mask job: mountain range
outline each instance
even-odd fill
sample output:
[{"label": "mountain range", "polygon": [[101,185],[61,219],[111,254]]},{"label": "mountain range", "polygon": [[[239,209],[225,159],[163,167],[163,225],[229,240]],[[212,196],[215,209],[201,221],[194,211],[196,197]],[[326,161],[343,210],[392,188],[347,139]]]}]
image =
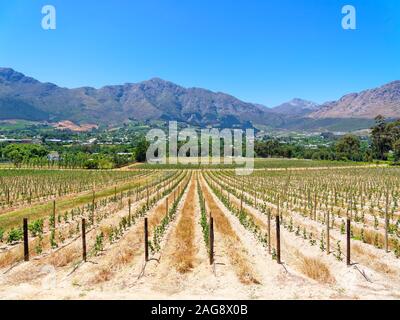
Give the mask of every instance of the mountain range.
[{"label": "mountain range", "polygon": [[313,118],[359,118],[370,119],[375,117],[380,114],[388,118],[396,118],[400,117],[400,81],[394,81],[377,88],[363,91],[359,93],[352,93],[344,96],[337,101],[325,103],[312,113],[309,116]]},{"label": "mountain range", "polygon": [[78,124],[92,124],[110,127],[118,126],[131,120],[144,121],[160,120],[165,121],[174,120],[196,126],[237,127],[261,126],[271,128],[294,130],[339,129],[343,125],[356,130],[370,125],[372,119],[379,114],[392,118],[400,117],[400,81],[396,81],[375,89],[347,95],[337,101],[321,105],[297,98],[274,108],[268,108],[259,104],[244,102],[230,95],[199,88],[185,88],[168,81],[156,78],[138,83],[128,83],[121,85],[106,86],[99,89],[84,87],[72,89],[63,88],[51,83],[44,83],[9,68],[0,68],[0,120],[11,119],[20,119],[36,121],[46,121],[54,123],[68,121]]},{"label": "mountain range", "polygon": [[297,98],[294,99],[288,102],[282,104],[273,108],[272,109],[273,112],[283,115],[288,116],[292,115],[293,116],[306,116],[317,110],[318,110],[319,106],[318,104],[313,102]]}]

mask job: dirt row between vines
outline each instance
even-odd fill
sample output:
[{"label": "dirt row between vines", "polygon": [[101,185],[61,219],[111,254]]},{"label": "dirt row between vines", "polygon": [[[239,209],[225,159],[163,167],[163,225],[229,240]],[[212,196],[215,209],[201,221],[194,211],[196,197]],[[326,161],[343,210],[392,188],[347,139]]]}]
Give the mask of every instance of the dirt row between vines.
[{"label": "dirt row between vines", "polygon": [[[383,250],[363,242],[353,240],[351,245],[352,259],[353,262],[361,263],[369,269],[372,269],[372,273],[383,273],[383,277],[388,277],[389,282],[397,281],[400,271],[400,260],[395,258],[392,254],[388,254]],[[280,209],[286,219],[291,218],[295,226],[305,227],[308,232],[312,232],[314,236],[319,236],[322,232],[326,230],[326,226],[308,217],[302,216],[299,212],[284,208],[286,209]],[[344,245],[346,241],[346,236],[340,233],[339,227],[335,224],[335,228],[330,228],[331,250],[332,251],[337,248],[337,242],[340,241],[340,246],[343,253],[345,249]],[[257,203],[261,203],[272,209],[274,215],[277,209],[276,205],[265,201],[261,199],[257,199]],[[247,197],[252,197],[248,192],[243,192],[243,195]],[[357,230],[356,223],[352,222],[353,230]],[[237,188],[233,188],[237,191],[242,192]],[[263,215],[258,209],[255,209],[258,212]],[[366,236],[368,236],[368,232],[365,232]],[[254,206],[250,207],[254,209]]]},{"label": "dirt row between vines", "polygon": [[[353,240],[351,244],[352,261],[363,264],[366,267],[373,270],[372,273],[382,273],[384,277],[388,277],[390,282],[394,281],[396,282],[400,274],[400,260],[394,257],[393,253],[387,253],[382,249],[377,248],[370,244],[359,241]],[[326,226],[312,219],[307,216],[305,217],[296,211],[284,208],[286,209],[281,210],[286,218],[291,217],[295,225],[305,227],[316,236],[320,235],[322,231],[326,231]],[[341,233],[337,223],[334,228],[330,229],[331,251],[337,247],[337,241],[340,241],[342,250],[344,253],[345,249],[346,236]],[[262,203],[276,212],[276,205],[265,201],[261,199],[256,200]],[[360,225],[352,221],[352,226],[353,230],[358,230]],[[367,229],[365,229],[365,237],[371,237]],[[244,192],[245,196],[250,197],[250,193]],[[380,235],[383,239],[383,230]],[[318,212],[323,214],[323,210]],[[239,191],[236,187],[235,191]],[[250,207],[254,209],[254,206]]]},{"label": "dirt row between vines", "polygon": [[[123,236],[120,240],[110,245],[98,256],[89,258],[87,263],[83,264],[79,263],[81,255],[81,239],[72,242],[70,246],[40,259],[21,264],[6,274],[0,272],[0,289],[1,297],[15,299],[71,299],[84,298],[90,291],[96,294],[91,298],[102,298],[103,285],[117,275],[119,270],[125,267],[143,255],[143,218],[140,218]],[[174,198],[174,190],[169,195],[158,201],[156,205],[147,213],[150,227],[160,221],[165,211],[165,201],[167,197],[171,203]],[[111,217],[102,221],[100,229],[104,230],[117,222],[120,218],[128,213],[129,208],[125,207]],[[88,234],[88,248],[94,245],[95,234]],[[132,212],[147,200],[144,199],[132,205]],[[113,288],[113,292],[119,292],[118,288]],[[114,297],[105,295],[104,298],[112,298]]]},{"label": "dirt row between vines", "polygon": [[[295,233],[290,232],[282,226],[281,229],[281,237],[282,259],[287,268],[291,268],[303,274],[307,277],[315,278],[318,282],[325,282],[327,286],[334,288],[339,294],[334,298],[371,299],[398,299],[400,296],[400,284],[396,277],[392,275],[392,268],[385,267],[388,259],[392,261],[391,266],[396,267],[399,262],[387,256],[384,257],[382,251],[367,245],[357,244],[352,244],[352,250],[355,258],[364,265],[356,263],[351,267],[347,267],[344,261],[338,261],[332,254],[328,255],[320,250],[318,242],[314,247],[310,245],[309,241],[295,235]],[[255,208],[250,206],[243,202],[243,207],[248,215],[250,215],[263,232],[267,233],[267,216]],[[308,232],[311,230],[314,234],[318,235],[325,227],[292,213],[294,218],[294,222],[300,222],[302,226],[306,226]],[[331,230],[331,247],[334,248],[335,244],[335,239],[341,239],[344,243],[344,237],[334,230]],[[272,218],[271,224],[272,246],[275,247],[275,223]],[[230,200],[238,209],[240,206],[240,199],[231,194],[229,194]],[[326,271],[335,281],[328,281],[330,277],[321,277],[319,270],[326,269]],[[276,214],[276,207],[273,212]]]},{"label": "dirt row between vines", "polygon": [[[247,251],[249,256],[249,261],[253,267],[257,269],[262,279],[259,285],[254,286],[252,296],[259,299],[327,299],[350,298],[344,295],[330,283],[324,284],[309,278],[291,266],[286,264],[280,265],[268,254],[268,250],[259,242],[255,238],[252,233],[247,230],[241,225],[239,221],[224,205],[214,194],[212,194],[214,201],[231,224],[235,232],[239,237]],[[204,184],[211,194],[213,192],[204,179]],[[262,220],[260,216],[259,221]]]},{"label": "dirt row between vines", "polygon": [[[252,234],[240,224],[239,219],[232,214],[216,196],[200,172],[193,172],[189,182],[189,175],[180,183],[181,187],[188,184],[178,205],[175,218],[169,223],[160,245],[160,251],[151,254],[148,262],[144,262],[144,241],[143,218],[138,219],[134,225],[117,242],[106,246],[101,254],[90,258],[87,263],[74,266],[71,262],[58,264],[51,260],[56,256],[58,260],[68,259],[69,251],[65,249],[47,258],[20,265],[6,275],[0,274],[0,297],[15,299],[357,299],[396,298],[397,287],[379,277],[372,277],[373,283],[368,282],[355,267],[350,268],[321,252],[317,246],[311,247],[308,243],[282,227],[282,256],[284,264],[279,266],[272,258],[268,251]],[[215,263],[210,265],[200,222],[201,218],[197,179],[205,200],[207,212],[213,217],[215,225]],[[159,225],[166,213],[166,198],[171,207],[175,196],[173,190],[169,195],[158,201],[155,206],[146,213],[149,223],[150,240],[152,240],[155,226]],[[254,208],[244,204],[245,209],[264,232],[267,224],[266,216]],[[303,268],[308,267],[312,270],[323,265],[327,268],[332,278],[316,279]],[[110,218],[103,221],[105,228],[127,213],[126,206]],[[71,246],[72,253],[80,254],[80,240]],[[236,206],[240,205],[239,199],[230,194],[230,201]],[[313,264],[316,260],[322,264]],[[273,222],[270,230],[274,230]]]},{"label": "dirt row between vines", "polygon": [[[95,214],[95,218],[98,213],[103,214],[110,211],[112,214],[100,223],[100,227],[98,226],[94,229],[90,227],[87,232],[90,236],[95,229],[101,229],[107,236],[110,230],[107,224],[108,223],[117,217],[121,217],[127,213],[124,210],[120,211],[124,206],[128,206],[128,199],[125,201],[121,199],[117,202],[113,203],[108,203],[106,207],[101,207]],[[23,243],[17,243],[19,244],[10,245],[3,247],[0,253],[0,269],[10,267],[23,258]],[[38,237],[30,238],[29,245],[30,257],[35,259],[47,254],[50,249],[50,234],[48,222],[44,224],[46,229],[43,235],[43,247],[44,255],[39,255],[34,251],[39,239]],[[76,242],[76,240],[70,239],[68,233],[71,228],[75,229],[75,225],[80,223],[80,218],[75,221],[70,222],[57,222],[57,234],[63,234],[64,239],[66,239],[66,244],[70,244],[72,242]],[[138,205],[145,202],[146,194],[146,190],[145,190],[131,197],[132,205],[133,205],[132,210],[136,209]],[[164,186],[156,188],[152,187],[149,191],[153,190],[155,192],[164,190]],[[71,254],[70,254],[67,260],[73,259]],[[80,232],[74,238],[80,237]],[[61,248],[65,246],[65,244],[61,244]]]}]

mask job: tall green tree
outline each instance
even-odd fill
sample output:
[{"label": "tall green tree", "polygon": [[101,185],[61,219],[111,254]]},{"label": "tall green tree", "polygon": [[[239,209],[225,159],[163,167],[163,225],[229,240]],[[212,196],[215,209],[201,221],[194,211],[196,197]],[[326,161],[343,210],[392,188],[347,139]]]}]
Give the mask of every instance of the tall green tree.
[{"label": "tall green tree", "polygon": [[146,154],[148,149],[150,145],[150,144],[144,137],[140,139],[136,147],[135,151],[135,155],[136,161],[141,162],[145,162],[146,160]]},{"label": "tall green tree", "polygon": [[40,145],[22,144],[9,144],[4,148],[3,153],[5,157],[12,161],[18,168],[23,162],[29,163],[31,159],[39,160],[47,157],[48,151],[47,149]]},{"label": "tall green tree", "polygon": [[396,163],[399,163],[400,161],[400,139],[396,141],[395,141],[393,145],[394,159]]},{"label": "tall green tree", "polygon": [[339,153],[344,154],[348,159],[352,160],[356,160],[360,158],[361,144],[360,140],[357,136],[350,134],[348,134],[339,139],[337,143],[336,144],[336,152]]},{"label": "tall green tree", "polygon": [[392,138],[386,122],[386,119],[380,115],[375,118],[375,125],[372,129],[371,133],[372,141],[372,146],[376,157],[381,160],[386,159],[386,154],[391,150],[392,146]]}]

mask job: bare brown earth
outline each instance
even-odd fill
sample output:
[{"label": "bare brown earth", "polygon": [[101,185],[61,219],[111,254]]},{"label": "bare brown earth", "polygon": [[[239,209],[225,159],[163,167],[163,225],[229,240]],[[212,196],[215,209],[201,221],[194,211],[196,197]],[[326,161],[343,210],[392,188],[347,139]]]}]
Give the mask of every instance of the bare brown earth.
[{"label": "bare brown earth", "polygon": [[87,132],[92,130],[93,129],[97,129],[98,127],[98,125],[94,124],[84,124],[78,125],[68,120],[64,120],[66,121],[61,121],[57,123],[53,124],[53,127],[59,130],[70,130],[74,132]]}]

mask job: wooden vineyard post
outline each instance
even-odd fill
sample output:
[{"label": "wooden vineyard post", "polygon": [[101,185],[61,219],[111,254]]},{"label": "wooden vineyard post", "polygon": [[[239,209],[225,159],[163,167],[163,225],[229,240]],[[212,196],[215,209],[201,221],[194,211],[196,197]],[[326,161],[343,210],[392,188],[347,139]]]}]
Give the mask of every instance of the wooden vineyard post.
[{"label": "wooden vineyard post", "polygon": [[267,210],[267,214],[268,220],[267,219],[268,236],[267,234],[268,238],[268,253],[271,254],[271,211],[269,207]]},{"label": "wooden vineyard post", "polygon": [[346,249],[347,249],[346,258],[347,265],[350,266],[351,264],[351,221],[349,217],[347,219],[347,231],[346,236],[347,240]]},{"label": "wooden vineyard post", "polygon": [[353,202],[352,193],[350,196],[350,220],[352,219],[353,213]]},{"label": "wooden vineyard post", "polygon": [[146,202],[146,206],[148,210],[149,208],[149,192],[148,185],[146,189],[147,194],[146,199],[147,197]]},{"label": "wooden vineyard post", "polygon": [[129,197],[128,204],[128,218],[130,224],[131,221],[131,200]]},{"label": "wooden vineyard post", "polygon": [[169,209],[168,206],[168,196],[166,199],[166,217],[168,214]]},{"label": "wooden vineyard post", "polygon": [[29,261],[29,242],[28,236],[29,238],[28,231],[28,220],[29,219],[25,218],[23,220],[23,227],[24,245],[24,260],[25,262]]},{"label": "wooden vineyard post", "polygon": [[52,210],[53,224],[52,226],[55,230],[56,224],[56,202],[57,201],[53,200],[53,210]]},{"label": "wooden vineyard post", "polygon": [[145,218],[144,222],[144,226],[145,248],[145,261],[146,263],[149,259],[149,250],[148,233],[148,218]]},{"label": "wooden vineyard post", "polygon": [[240,213],[242,213],[243,209],[243,190],[241,194],[240,209]]},{"label": "wooden vineyard post", "polygon": [[95,192],[93,189],[92,200],[92,218],[91,218],[93,225],[95,222]]},{"label": "wooden vineyard post", "polygon": [[209,237],[210,255],[210,264],[212,265],[214,262],[214,221],[212,216],[210,214],[210,232]]},{"label": "wooden vineyard post", "polygon": [[317,219],[317,193],[315,193],[314,204],[314,221],[318,220]]},{"label": "wooden vineyard post", "polygon": [[330,215],[329,211],[327,211],[326,216],[326,238],[327,252],[328,256],[330,253]]},{"label": "wooden vineyard post", "polygon": [[280,237],[280,220],[279,211],[278,214],[276,216],[276,241],[277,253],[276,251],[277,259],[277,263],[280,264],[281,264],[281,254]]},{"label": "wooden vineyard post", "polygon": [[385,217],[384,215],[385,223],[385,235],[384,242],[385,250],[388,254],[389,250],[388,232],[389,226],[389,217],[388,213],[389,209],[389,193],[387,190],[386,195],[385,212]]},{"label": "wooden vineyard post", "polygon": [[334,191],[334,205],[337,206],[337,191],[335,186]]},{"label": "wooden vineyard post", "polygon": [[277,214],[280,218],[280,196],[278,193],[277,202]]},{"label": "wooden vineyard post", "polygon": [[115,186],[114,191],[114,200],[117,201],[117,189]]},{"label": "wooden vineyard post", "polygon": [[83,217],[82,222],[82,257],[84,262],[88,261],[87,260],[87,256],[86,239],[86,221]]}]

